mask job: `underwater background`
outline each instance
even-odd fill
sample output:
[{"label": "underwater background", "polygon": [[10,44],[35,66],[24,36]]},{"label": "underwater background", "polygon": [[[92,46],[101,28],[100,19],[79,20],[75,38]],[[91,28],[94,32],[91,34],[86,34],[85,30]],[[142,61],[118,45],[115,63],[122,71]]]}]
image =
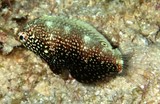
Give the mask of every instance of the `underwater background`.
[{"label": "underwater background", "polygon": [[[0,103],[3,104],[123,104],[160,104],[160,0],[0,0]],[[111,43],[113,45],[119,48],[125,57],[125,62],[126,66],[121,74],[107,82],[90,85],[83,84],[73,79],[65,80],[60,76],[53,74],[48,65],[36,55],[32,52],[24,48],[16,39],[17,33],[27,22],[44,15],[48,15],[65,16],[71,18],[76,18],[84,21],[90,24],[106,37]]]}]

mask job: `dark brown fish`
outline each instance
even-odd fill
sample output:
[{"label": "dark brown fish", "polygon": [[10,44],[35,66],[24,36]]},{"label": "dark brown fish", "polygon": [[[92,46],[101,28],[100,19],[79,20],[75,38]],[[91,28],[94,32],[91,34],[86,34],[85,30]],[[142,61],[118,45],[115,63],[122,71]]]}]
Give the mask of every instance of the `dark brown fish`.
[{"label": "dark brown fish", "polygon": [[43,16],[28,23],[18,34],[19,39],[25,47],[32,51],[36,54],[38,55],[47,62],[53,72],[57,74],[61,74],[64,70],[68,70],[72,77],[76,79],[78,81],[84,83],[89,83],[96,82],[99,80],[105,79],[106,77],[111,76],[117,74],[121,72],[123,68],[123,61],[121,52],[116,48],[113,49],[113,48],[105,37],[101,34],[94,28],[90,25],[80,20],[74,19],[69,19],[64,17],[54,16]]}]

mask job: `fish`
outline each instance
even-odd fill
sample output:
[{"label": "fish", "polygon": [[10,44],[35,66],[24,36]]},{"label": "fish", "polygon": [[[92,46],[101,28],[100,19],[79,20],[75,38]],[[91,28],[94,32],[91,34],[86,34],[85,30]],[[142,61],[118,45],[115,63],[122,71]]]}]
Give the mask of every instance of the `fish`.
[{"label": "fish", "polygon": [[124,62],[121,51],[117,48],[114,48],[110,43],[105,36],[96,30],[93,26],[86,22],[79,19],[72,18],[68,18],[63,16],[53,16],[45,15],[30,21],[17,33],[18,39],[23,45],[25,47],[36,54],[37,55],[48,64],[53,73],[60,75],[61,74],[66,70],[68,71],[71,76],[79,82],[84,83],[92,83],[100,81],[105,79],[108,77],[116,75],[122,72],[123,68],[123,64]]}]

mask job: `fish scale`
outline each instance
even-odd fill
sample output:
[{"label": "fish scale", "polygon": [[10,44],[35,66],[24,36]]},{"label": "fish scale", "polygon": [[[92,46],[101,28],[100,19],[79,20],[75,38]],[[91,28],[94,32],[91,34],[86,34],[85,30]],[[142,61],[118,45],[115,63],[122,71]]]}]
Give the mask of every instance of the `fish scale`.
[{"label": "fish scale", "polygon": [[18,32],[18,36],[21,43],[27,48],[32,51],[46,61],[50,67],[52,71],[56,74],[62,74],[63,70],[68,70],[72,77],[76,79],[78,81],[84,83],[91,83],[96,82],[100,80],[102,80],[109,76],[115,75],[121,72],[122,72],[123,66],[123,62],[122,55],[118,48],[113,48],[106,38],[95,29],[94,27],[87,23],[80,20],[74,19],[70,19],[65,17],[57,16],[43,16],[41,17],[33,20],[25,25],[23,29]]}]

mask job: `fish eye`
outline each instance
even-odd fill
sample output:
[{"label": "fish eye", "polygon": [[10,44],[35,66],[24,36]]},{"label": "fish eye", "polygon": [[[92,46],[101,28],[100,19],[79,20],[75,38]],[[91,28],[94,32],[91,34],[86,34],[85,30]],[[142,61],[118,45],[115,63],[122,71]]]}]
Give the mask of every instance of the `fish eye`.
[{"label": "fish eye", "polygon": [[28,37],[26,32],[19,32],[18,35],[19,40],[23,43],[27,41]]},{"label": "fish eye", "polygon": [[19,39],[22,40],[25,38],[23,36],[19,36]]}]

